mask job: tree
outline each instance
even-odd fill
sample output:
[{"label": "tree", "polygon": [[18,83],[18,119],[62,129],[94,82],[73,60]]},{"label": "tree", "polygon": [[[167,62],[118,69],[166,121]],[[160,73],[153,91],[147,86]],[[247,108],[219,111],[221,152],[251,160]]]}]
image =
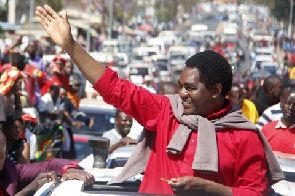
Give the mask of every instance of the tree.
[{"label": "tree", "polygon": [[39,0],[37,1],[36,2],[36,6],[41,5],[47,4],[53,8],[54,10],[58,12],[59,11],[63,8],[62,3],[64,1],[58,0]]}]

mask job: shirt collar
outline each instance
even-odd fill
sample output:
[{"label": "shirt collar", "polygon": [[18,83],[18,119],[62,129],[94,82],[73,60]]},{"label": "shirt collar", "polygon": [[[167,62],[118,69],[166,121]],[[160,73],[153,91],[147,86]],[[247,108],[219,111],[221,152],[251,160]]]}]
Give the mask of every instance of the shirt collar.
[{"label": "shirt collar", "polygon": [[231,102],[227,99],[225,99],[225,105],[222,109],[207,116],[206,118],[210,120],[214,119],[219,118],[222,116],[223,116],[229,112],[232,108]]}]

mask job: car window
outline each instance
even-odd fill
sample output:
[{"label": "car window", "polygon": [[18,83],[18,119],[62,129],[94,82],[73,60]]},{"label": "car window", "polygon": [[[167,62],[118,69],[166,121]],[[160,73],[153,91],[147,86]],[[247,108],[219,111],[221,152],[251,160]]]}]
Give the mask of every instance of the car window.
[{"label": "car window", "polygon": [[88,142],[81,142],[75,141],[76,158],[76,160],[81,160],[85,159],[88,155],[92,154],[92,151],[90,146]]},{"label": "car window", "polygon": [[93,127],[89,128],[88,126],[84,125],[82,127],[80,131],[89,133],[93,132],[93,134],[98,135],[102,135],[104,132],[114,128],[115,124],[115,117],[114,119],[115,113],[115,109],[114,111],[110,111],[106,110],[106,111],[91,110],[84,108],[80,108],[80,111],[85,113],[87,117],[95,119]]}]

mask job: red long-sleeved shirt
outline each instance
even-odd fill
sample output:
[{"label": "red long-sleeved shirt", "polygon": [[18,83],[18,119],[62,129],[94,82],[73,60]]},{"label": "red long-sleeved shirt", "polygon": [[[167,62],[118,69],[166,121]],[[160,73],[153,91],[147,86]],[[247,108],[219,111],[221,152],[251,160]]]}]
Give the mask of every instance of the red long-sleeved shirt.
[{"label": "red long-sleeved shirt", "polygon": [[[193,131],[190,135],[189,139],[183,151],[180,155],[168,155],[166,152],[166,147],[179,124],[173,114],[168,98],[161,95],[153,94],[146,90],[133,84],[129,81],[118,78],[117,74],[108,68],[101,78],[95,83],[94,87],[101,95],[107,103],[111,104],[132,116],[141,124],[149,130],[154,130],[156,134],[155,144],[150,156],[146,169],[145,175],[140,187],[139,191],[143,193],[164,194],[173,194],[172,190],[168,184],[160,180],[160,178],[171,179],[169,178],[184,176],[198,176],[231,187],[234,195],[263,195],[267,188],[267,184],[266,171],[267,169],[263,146],[259,138],[258,134],[252,131],[229,129],[216,132],[217,138],[219,158],[219,169],[218,173],[203,173],[192,171],[192,164],[197,143],[197,132]],[[229,111],[230,105],[222,110],[207,117],[211,119],[216,118]]]}]

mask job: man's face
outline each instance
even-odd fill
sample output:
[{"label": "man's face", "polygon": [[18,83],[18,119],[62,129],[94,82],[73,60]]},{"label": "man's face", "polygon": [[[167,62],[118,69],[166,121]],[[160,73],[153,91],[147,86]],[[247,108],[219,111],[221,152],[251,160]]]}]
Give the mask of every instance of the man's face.
[{"label": "man's face", "polygon": [[182,102],[184,109],[184,114],[189,115],[199,115],[206,116],[211,113],[210,112],[210,106],[212,106],[212,93],[206,88],[204,83],[200,82],[200,77],[198,69],[194,68],[185,68],[182,73],[178,82],[179,86],[179,94],[182,100]]},{"label": "man's face", "polygon": [[124,113],[122,112],[121,111],[116,119],[116,127],[118,131],[122,136],[122,137],[126,137],[129,133],[132,126],[132,118]]},{"label": "man's face", "polygon": [[274,99],[274,103],[277,103],[279,101],[279,97],[282,85],[281,81],[279,80],[278,80],[272,91],[272,92]]},{"label": "man's face", "polygon": [[35,54],[37,49],[37,47],[35,43],[32,42],[30,43],[29,44],[27,47],[27,50],[29,54]]},{"label": "man's face", "polygon": [[64,70],[65,74],[69,76],[69,75],[73,74],[73,64],[72,66],[71,62],[67,61],[65,65]]},{"label": "man's face", "polygon": [[229,93],[228,97],[231,101],[232,103],[236,104],[240,104],[241,100],[242,100],[241,95],[242,92],[241,91],[239,87],[235,86],[234,85],[231,89],[230,93]]},{"label": "man's face", "polygon": [[3,168],[6,155],[6,141],[5,137],[3,133],[0,133],[0,170],[1,172]]},{"label": "man's face", "polygon": [[295,121],[295,93],[294,91],[289,94],[288,94],[282,99],[281,103],[283,114],[283,115],[286,120]]}]

